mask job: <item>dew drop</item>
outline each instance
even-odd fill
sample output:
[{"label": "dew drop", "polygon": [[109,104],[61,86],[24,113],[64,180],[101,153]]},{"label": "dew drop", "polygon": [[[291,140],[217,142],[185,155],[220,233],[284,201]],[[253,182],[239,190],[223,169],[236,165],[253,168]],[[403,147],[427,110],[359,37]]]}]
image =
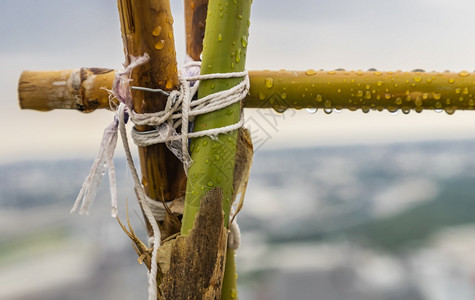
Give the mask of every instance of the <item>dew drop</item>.
[{"label": "dew drop", "polygon": [[161,26],[157,26],[157,28],[156,26],[152,32],[152,35],[157,37],[158,36],[159,36],[162,30],[162,27]]},{"label": "dew drop", "polygon": [[418,96],[415,100],[415,105],[418,106],[422,106],[422,99],[419,97]]},{"label": "dew drop", "polygon": [[437,113],[440,113],[444,110],[442,109],[435,109],[433,110]]},{"label": "dew drop", "polygon": [[451,84],[455,83],[455,79],[453,78],[451,78],[447,81]]},{"label": "dew drop", "polygon": [[210,181],[206,184],[210,187],[214,186],[213,185],[213,183],[214,182]]},{"label": "dew drop", "polygon": [[324,112],[327,114],[331,114],[333,111],[333,109],[331,108],[324,108]]},{"label": "dew drop", "polygon": [[377,84],[378,86],[382,86],[383,84],[383,82],[382,81],[378,81]]},{"label": "dew drop", "polygon": [[327,74],[331,75],[335,75],[336,73],[336,71],[328,71]]},{"label": "dew drop", "polygon": [[368,113],[370,110],[370,108],[366,106],[365,106],[361,108],[362,112],[364,113]]},{"label": "dew drop", "polygon": [[398,97],[399,98],[396,98],[395,102],[397,105],[401,105],[402,103],[402,98]]},{"label": "dew drop", "polygon": [[285,100],[287,98],[287,94],[285,92],[281,94],[281,98]]},{"label": "dew drop", "polygon": [[468,77],[470,74],[470,72],[466,71],[461,71],[459,74],[459,76],[464,77]]},{"label": "dew drop", "polygon": [[273,78],[270,77],[265,79],[265,84],[267,88],[272,88],[273,86]]},{"label": "dew drop", "polygon": [[455,109],[447,108],[446,107],[445,112],[449,115],[453,115],[455,113]]},{"label": "dew drop", "polygon": [[241,43],[243,48],[246,48],[248,44],[248,40],[246,36],[243,35],[241,39]]},{"label": "dew drop", "polygon": [[422,96],[423,101],[424,100],[427,100],[429,98],[429,94],[428,93],[424,93]]},{"label": "dew drop", "polygon": [[362,97],[364,93],[362,90],[358,90],[357,93],[357,97]]},{"label": "dew drop", "polygon": [[317,102],[321,102],[323,98],[322,95],[318,94],[317,95],[315,99]]},{"label": "dew drop", "polygon": [[416,82],[420,82],[422,79],[422,77],[420,76],[416,76],[412,79]]},{"label": "dew drop", "polygon": [[430,84],[431,82],[432,84],[432,78],[431,80],[430,78],[425,81]]},{"label": "dew drop", "polygon": [[402,108],[401,110],[403,114],[409,114],[410,113],[410,109],[408,108]]},{"label": "dew drop", "polygon": [[385,99],[390,99],[391,98],[391,94],[387,93],[385,95]]},{"label": "dew drop", "polygon": [[278,113],[283,113],[288,109],[285,107],[272,107],[274,111],[276,111]]},{"label": "dew drop", "polygon": [[222,34],[220,32],[218,35],[218,41],[221,42],[223,37],[222,38]]},{"label": "dew drop", "polygon": [[238,63],[240,62],[241,52],[241,48],[237,48],[239,49],[236,49],[235,58],[235,62]]},{"label": "dew drop", "polygon": [[469,89],[466,87],[465,87],[462,93],[465,95],[467,95],[469,93]]},{"label": "dew drop", "polygon": [[158,51],[159,50],[163,49],[165,44],[165,40],[159,40],[159,41],[155,43],[155,47]]},{"label": "dew drop", "polygon": [[327,108],[331,107],[332,104],[330,100],[326,100],[324,103],[325,108]]},{"label": "dew drop", "polygon": [[365,94],[365,98],[369,100],[370,98],[371,100],[371,96],[372,96],[370,91],[366,91]]},{"label": "dew drop", "polygon": [[364,74],[362,70],[357,70],[356,73],[356,75],[361,76]]},{"label": "dew drop", "polygon": [[439,93],[433,93],[433,98],[436,100],[440,100],[441,98],[441,94]]},{"label": "dew drop", "polygon": [[373,74],[376,76],[381,76],[382,74],[383,73],[379,71],[375,71]]},{"label": "dew drop", "polygon": [[460,88],[456,88],[455,91],[456,94],[460,94],[461,90]]},{"label": "dew drop", "polygon": [[439,109],[443,106],[442,105],[438,100],[435,104],[435,108]]},{"label": "dew drop", "polygon": [[310,114],[314,114],[319,110],[316,108],[306,108],[306,111]]},{"label": "dew drop", "polygon": [[308,69],[310,70],[305,71],[305,74],[309,76],[315,75],[316,73],[316,71],[312,69]]},{"label": "dew drop", "polygon": [[166,81],[166,85],[165,86],[167,90],[171,90],[173,86],[173,81],[169,79],[169,80]]}]

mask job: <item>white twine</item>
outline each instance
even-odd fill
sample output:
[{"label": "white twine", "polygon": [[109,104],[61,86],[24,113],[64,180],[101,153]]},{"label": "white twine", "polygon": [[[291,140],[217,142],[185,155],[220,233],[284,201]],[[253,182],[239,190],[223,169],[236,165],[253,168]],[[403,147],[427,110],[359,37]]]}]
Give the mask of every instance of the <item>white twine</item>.
[{"label": "white twine", "polygon": [[[193,121],[196,116],[219,110],[241,101],[245,98],[249,91],[249,78],[247,72],[243,72],[210,74],[204,75],[198,75],[186,77],[182,76],[179,77],[180,85],[180,90],[167,93],[160,89],[146,89],[139,87],[132,87],[132,89],[137,89],[152,92],[156,92],[168,94],[167,102],[163,111],[152,113],[146,113],[140,114],[132,111],[131,118],[135,125],[145,125],[157,128],[155,130],[140,132],[134,129],[132,135],[134,142],[137,146],[144,147],[159,143],[166,143],[167,147],[182,161],[186,172],[192,161],[188,152],[188,139],[206,136],[216,137],[219,134],[225,133],[242,128],[244,120],[242,116],[237,123],[222,127],[195,132],[189,132],[189,123]],[[198,90],[200,81],[204,80],[220,78],[240,78],[244,78],[239,84],[227,90],[211,94],[198,100],[192,101],[193,98]],[[196,67],[197,63],[190,63],[186,68]],[[176,129],[181,126],[181,134],[177,133]]]},{"label": "white twine", "polygon": [[[114,121],[104,131],[100,149],[88,175],[85,180],[70,213],[75,212],[81,203],[80,214],[89,214],[89,209],[94,200],[101,181],[108,167],[113,218],[117,216],[117,196],[115,170],[113,159],[119,132],[121,136],[127,160],[134,182],[134,191],[144,211],[145,216],[152,228],[153,236],[148,240],[153,247],[151,268],[148,277],[148,284],[149,300],[156,300],[157,296],[156,278],[158,270],[157,255],[161,237],[157,221],[164,219],[166,212],[164,204],[147,197],[138,175],[130,149],[125,125],[129,116],[136,125],[156,126],[157,130],[144,132],[132,131],[132,137],[137,145],[143,147],[159,143],[165,143],[170,149],[183,163],[186,171],[191,163],[191,159],[188,152],[188,139],[205,136],[210,136],[214,138],[219,134],[226,133],[240,128],[243,124],[243,117],[236,123],[228,126],[196,132],[189,132],[189,124],[198,115],[207,113],[227,107],[244,99],[249,91],[249,78],[247,72],[223,73],[200,75],[193,75],[200,66],[200,62],[193,62],[185,65],[180,81],[180,89],[168,92],[162,90],[137,87],[131,88],[152,92],[159,92],[168,96],[166,106],[162,112],[139,114],[133,111],[131,90],[129,85],[132,69],[148,61],[149,57],[146,53],[140,57],[132,57],[130,64],[122,72],[118,72],[115,77],[111,94],[120,101]],[[241,78],[245,78],[239,84],[227,90],[212,94],[198,100],[192,101],[198,89],[200,80],[224,78]],[[238,249],[241,240],[238,226],[236,222],[230,222],[228,243],[232,249]],[[176,130],[181,124],[181,133],[177,134]]]}]

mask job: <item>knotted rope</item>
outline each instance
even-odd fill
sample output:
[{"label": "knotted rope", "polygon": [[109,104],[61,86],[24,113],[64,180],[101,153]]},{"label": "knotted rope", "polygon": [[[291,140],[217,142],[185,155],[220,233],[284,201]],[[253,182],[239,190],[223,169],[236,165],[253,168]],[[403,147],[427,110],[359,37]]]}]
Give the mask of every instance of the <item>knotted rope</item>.
[{"label": "knotted rope", "polygon": [[[127,135],[126,124],[130,116],[134,124],[154,127],[157,129],[141,133],[133,128],[132,136],[137,146],[144,147],[159,143],[165,143],[170,150],[182,161],[186,172],[192,162],[188,150],[188,139],[193,138],[207,136],[214,138],[219,134],[226,133],[240,128],[243,124],[243,117],[236,123],[228,126],[196,132],[190,132],[190,126],[196,116],[221,109],[243,100],[249,91],[249,78],[247,72],[223,73],[191,76],[187,76],[192,68],[196,68],[200,64],[196,62],[185,65],[182,74],[179,78],[180,88],[169,92],[158,89],[152,89],[141,87],[130,87],[130,76],[133,68],[148,61],[149,57],[146,53],[140,57],[132,57],[131,63],[123,71],[116,74],[110,94],[121,102],[116,110],[116,115],[113,122],[105,129],[99,152],[72,208],[71,213],[75,212],[81,203],[79,214],[87,215],[96,195],[97,189],[108,167],[112,208],[112,216],[117,217],[117,197],[115,171],[113,157],[117,142],[118,131],[120,133],[128,165],[134,181],[134,190],[147,220],[152,226],[153,238],[152,262],[157,261],[157,255],[160,244],[160,232],[157,221],[164,217],[164,204],[157,201],[155,206],[146,195],[135,166],[130,149]],[[159,92],[168,96],[164,111],[140,114],[133,111],[131,88],[151,92]],[[201,80],[217,79],[219,78],[244,78],[239,84],[227,90],[215,93],[193,101]],[[149,300],[155,300],[157,296],[156,276],[159,266],[153,262],[149,273]],[[239,246],[240,240],[239,227],[233,221],[230,225],[230,237],[227,242],[234,250]],[[176,131],[181,125],[181,134]]]}]

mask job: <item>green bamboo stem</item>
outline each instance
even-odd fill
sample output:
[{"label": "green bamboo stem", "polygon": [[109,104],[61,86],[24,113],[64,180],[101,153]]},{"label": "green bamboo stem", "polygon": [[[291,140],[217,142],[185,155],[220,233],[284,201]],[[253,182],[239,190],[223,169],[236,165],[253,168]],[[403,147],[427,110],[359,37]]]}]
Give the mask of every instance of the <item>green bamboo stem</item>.
[{"label": "green bamboo stem", "polygon": [[[226,134],[220,134],[215,141],[209,137],[197,138],[191,142],[190,149],[193,162],[188,172],[187,188],[184,213],[181,231],[182,235],[187,235],[193,226],[194,219],[200,205],[200,199],[211,189],[219,186],[223,191],[223,205],[225,225],[227,227],[233,189],[233,176],[236,152],[237,130]],[[213,0],[208,4],[208,15],[204,41],[203,59],[201,73],[202,74],[237,72],[244,70],[247,44],[251,0],[228,1],[220,0]],[[195,121],[194,130],[199,131],[230,125],[239,121],[241,111],[240,102],[224,109],[197,117]],[[201,98],[212,93],[228,89],[239,83],[241,78],[209,80],[201,82],[197,98]]]},{"label": "green bamboo stem", "polygon": [[[457,110],[475,110],[475,73],[462,72],[458,73],[444,72],[393,72],[327,71],[309,71],[250,71],[250,93],[244,101],[244,108],[273,108],[280,110],[291,108],[295,109],[310,108],[363,110],[363,111],[387,109],[393,111],[399,108],[405,112],[411,110],[444,110],[451,114]],[[20,106],[24,109],[32,109],[44,111],[55,109],[73,109],[84,111],[84,107],[88,107],[88,111],[109,107],[107,95],[101,87],[111,88],[113,76],[106,75],[100,80],[89,80],[81,85],[83,90],[82,98],[74,97],[75,91],[72,86],[67,92],[62,92],[63,87],[51,84],[45,86],[44,82],[53,82],[72,81],[68,78],[64,79],[64,73],[73,74],[72,70],[50,72],[24,72],[20,79],[19,90]]]},{"label": "green bamboo stem", "polygon": [[459,73],[439,72],[386,72],[372,71],[368,72],[356,71],[320,71],[308,70],[304,72],[288,71],[256,71],[250,72],[251,87],[249,96],[245,99],[245,107],[258,108],[273,108],[277,110],[310,108],[362,110],[366,112],[370,110],[408,111],[413,110],[420,112],[425,109],[432,110],[444,110],[450,114],[457,110],[475,110],[475,74],[464,71]]}]

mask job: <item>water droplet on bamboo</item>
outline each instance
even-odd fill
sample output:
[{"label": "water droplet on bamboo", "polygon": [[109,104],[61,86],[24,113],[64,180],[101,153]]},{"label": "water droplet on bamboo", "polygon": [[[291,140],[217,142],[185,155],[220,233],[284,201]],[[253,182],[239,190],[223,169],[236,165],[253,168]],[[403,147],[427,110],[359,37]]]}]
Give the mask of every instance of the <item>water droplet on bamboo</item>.
[{"label": "water droplet on bamboo", "polygon": [[315,99],[317,102],[321,102],[323,98],[322,95],[318,94],[317,95]]},{"label": "water droplet on bamboo", "polygon": [[239,49],[236,49],[235,58],[235,62],[238,63],[240,62],[241,52],[241,48],[237,48]]},{"label": "water droplet on bamboo", "polygon": [[155,43],[155,47],[158,51],[159,50],[163,49],[165,44],[165,40],[160,40]]},{"label": "water droplet on bamboo", "polygon": [[402,103],[402,98],[398,97],[399,98],[396,98],[395,102],[397,105],[401,105]]},{"label": "water droplet on bamboo", "polygon": [[445,111],[448,115],[453,115],[455,113],[455,109],[450,108],[446,108]]},{"label": "water droplet on bamboo", "polygon": [[365,94],[365,98],[369,100],[369,98],[370,100],[372,96],[370,91],[366,91]]},{"label": "water droplet on bamboo", "polygon": [[433,93],[433,98],[436,100],[440,100],[442,95],[439,93]]},{"label": "water droplet on bamboo", "polygon": [[169,79],[169,80],[166,81],[166,85],[165,86],[167,90],[171,90],[173,86],[173,81]]},{"label": "water droplet on bamboo", "polygon": [[464,88],[462,93],[465,95],[467,95],[469,93],[469,89],[466,87]]},{"label": "water droplet on bamboo", "polygon": [[218,36],[218,41],[221,42],[223,37],[221,33],[219,33]]},{"label": "water droplet on bamboo", "polygon": [[316,74],[316,71],[312,69],[308,69],[310,70],[305,71],[305,74],[309,76],[312,76]]},{"label": "water droplet on bamboo", "polygon": [[418,106],[422,106],[422,99],[419,97],[418,96],[415,100],[415,105]]},{"label": "water droplet on bamboo", "polygon": [[420,82],[422,79],[422,77],[420,76],[416,76],[412,79],[416,82]]},{"label": "water droplet on bamboo", "polygon": [[459,74],[459,76],[464,77],[468,77],[470,74],[470,72],[466,71],[461,71]]},{"label": "water droplet on bamboo", "polygon": [[306,108],[306,111],[310,114],[314,114],[319,110],[316,108]]},{"label": "water droplet on bamboo", "polygon": [[449,78],[448,82],[451,84],[455,83],[455,79],[453,78]]},{"label": "water droplet on bamboo", "polygon": [[157,26],[157,28],[156,26],[152,32],[152,35],[157,37],[158,36],[159,36],[162,30],[162,27],[161,26]]},{"label": "water droplet on bamboo", "polygon": [[383,84],[383,82],[382,81],[378,81],[377,84],[378,86],[382,86]]},{"label": "water droplet on bamboo", "polygon": [[265,84],[267,88],[272,88],[273,86],[273,78],[269,78],[271,77],[265,79]]},{"label": "water droplet on bamboo", "polygon": [[246,35],[245,37],[244,34],[241,38],[241,43],[243,48],[246,48],[248,44],[248,40]]},{"label": "water droplet on bamboo", "polygon": [[324,108],[325,115],[326,114],[331,114],[333,111],[333,109],[331,108]]}]

